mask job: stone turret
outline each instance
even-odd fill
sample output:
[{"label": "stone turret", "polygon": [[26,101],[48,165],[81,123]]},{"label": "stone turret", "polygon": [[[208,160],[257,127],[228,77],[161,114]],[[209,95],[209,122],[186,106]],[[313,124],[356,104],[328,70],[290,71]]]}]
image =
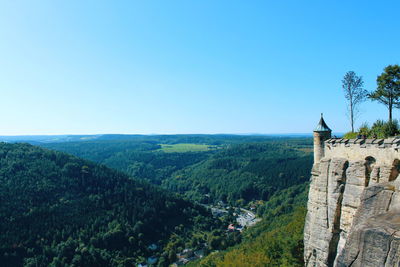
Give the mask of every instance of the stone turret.
[{"label": "stone turret", "polygon": [[319,163],[322,158],[323,158],[325,154],[325,150],[324,152],[325,147],[324,142],[329,139],[331,138],[331,129],[328,127],[323,118],[323,114],[321,112],[321,118],[317,126],[316,127],[313,132],[314,140],[314,164],[315,164]]}]

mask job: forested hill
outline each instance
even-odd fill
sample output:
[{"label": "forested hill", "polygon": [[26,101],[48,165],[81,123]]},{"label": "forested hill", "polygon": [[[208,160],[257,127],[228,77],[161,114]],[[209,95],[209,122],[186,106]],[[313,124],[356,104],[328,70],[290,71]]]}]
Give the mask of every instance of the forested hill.
[{"label": "forested hill", "polygon": [[252,267],[295,266],[304,266],[303,255],[303,235],[304,221],[308,191],[307,183],[293,186],[278,192],[258,210],[258,214],[264,219],[260,222],[243,233],[243,242],[226,250],[214,252],[202,259],[189,264],[188,267],[225,267],[229,266]]},{"label": "forested hill", "polygon": [[210,203],[220,200],[226,201],[236,205],[253,200],[268,200],[276,191],[307,181],[312,163],[311,151],[312,147],[312,138],[291,138],[256,136],[212,136],[178,135],[176,136],[142,136],[135,138],[103,140],[96,140],[81,142],[70,142],[46,144],[48,148],[59,150],[101,163],[137,178],[144,179],[156,184],[160,184],[167,189],[184,194],[194,200],[204,203]]},{"label": "forested hill", "polygon": [[96,164],[59,152],[50,151],[27,144],[10,144],[0,143],[0,258],[1,266],[132,266],[144,257],[157,254],[159,261],[165,264],[175,256],[174,251],[154,252],[147,247],[155,242],[160,248],[167,244],[172,251],[175,247],[168,242],[178,236],[184,241],[190,238],[193,233],[213,229],[220,226],[204,208],[146,183],[131,178],[124,174]]},{"label": "forested hill", "polygon": [[212,155],[206,160],[178,171],[163,181],[163,187],[186,195],[192,199],[204,203],[212,203],[219,200],[240,206],[253,200],[267,200],[280,190],[287,188],[294,185],[302,184],[309,180],[309,174],[312,164],[312,157],[310,152],[304,152],[304,147],[307,148],[307,140],[288,140],[284,141],[280,141],[257,143],[235,144],[228,147]]},{"label": "forested hill", "polygon": [[166,141],[171,141],[163,138],[157,140],[158,142],[149,137],[149,139],[139,140],[134,139],[112,140],[104,140],[73,142],[42,144],[44,147],[69,153],[82,158],[91,160],[106,165],[111,168],[119,170],[127,174],[138,178],[143,179],[155,184],[161,184],[162,180],[170,176],[173,172],[201,161],[207,158],[215,150],[207,150],[208,146],[193,144],[191,145],[205,149],[198,151],[193,151],[189,149],[183,153],[164,153],[161,144]]}]

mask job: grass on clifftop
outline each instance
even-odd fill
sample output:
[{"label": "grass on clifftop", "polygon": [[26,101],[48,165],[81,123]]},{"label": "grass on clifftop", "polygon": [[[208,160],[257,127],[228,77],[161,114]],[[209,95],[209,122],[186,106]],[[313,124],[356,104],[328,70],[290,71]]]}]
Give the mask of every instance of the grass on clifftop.
[{"label": "grass on clifftop", "polygon": [[357,138],[357,136],[361,135],[366,137],[367,138],[386,138],[398,135],[400,134],[400,130],[399,123],[396,119],[391,122],[386,122],[382,120],[377,120],[371,127],[366,123],[362,124],[357,132],[349,132],[344,135],[344,138],[349,139],[353,139]]}]

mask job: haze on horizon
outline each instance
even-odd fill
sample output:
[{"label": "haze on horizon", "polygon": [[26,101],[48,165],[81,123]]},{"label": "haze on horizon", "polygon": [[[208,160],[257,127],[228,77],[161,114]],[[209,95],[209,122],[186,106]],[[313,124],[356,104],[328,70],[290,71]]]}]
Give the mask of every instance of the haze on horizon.
[{"label": "haze on horizon", "polygon": [[[316,125],[322,111],[328,124],[336,133],[349,131],[344,95],[341,88],[341,80],[347,71],[352,70],[363,76],[366,90],[376,89],[376,78],[388,64],[400,64],[400,37],[396,33],[400,26],[397,13],[400,7],[399,1],[368,3],[364,1],[307,1],[307,5],[298,1],[254,1],[250,2],[236,1],[117,1],[6,1],[0,3],[0,89],[2,102],[0,106],[0,135],[104,134],[247,133],[309,133]],[[387,118],[387,111],[383,105],[366,101],[361,107],[361,112],[356,124]],[[400,112],[395,109],[394,118],[399,118]]]}]

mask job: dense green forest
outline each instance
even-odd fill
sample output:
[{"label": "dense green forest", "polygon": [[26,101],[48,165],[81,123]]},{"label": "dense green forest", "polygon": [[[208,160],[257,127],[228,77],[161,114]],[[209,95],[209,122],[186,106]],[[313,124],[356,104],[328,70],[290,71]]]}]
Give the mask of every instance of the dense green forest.
[{"label": "dense green forest", "polygon": [[[120,136],[116,139],[111,139],[116,136],[109,136],[103,140],[80,142],[69,142],[45,144],[49,148],[59,150],[101,163],[140,179],[144,179],[156,184],[160,184],[165,188],[175,192],[181,193],[194,200],[204,203],[212,203],[220,200],[228,202],[233,205],[241,205],[253,200],[268,200],[271,195],[277,191],[308,180],[310,167],[312,163],[310,138],[284,138],[260,136],[210,135],[177,135],[175,136],[127,136]],[[219,147],[203,151],[190,151],[167,153],[162,148],[161,144],[178,144],[190,141],[194,144],[206,144]]]},{"label": "dense green forest", "polygon": [[[174,172],[181,169],[206,159],[210,153],[214,153],[214,150],[197,152],[190,151],[183,153],[166,153],[162,150],[162,146],[158,142],[154,142],[151,137],[151,140],[140,141],[128,139],[129,140],[103,140],[80,142],[69,142],[45,144],[45,147],[65,152],[109,166],[111,168],[117,169],[137,178],[144,179],[152,183],[159,184]],[[157,141],[163,141],[162,139]]]},{"label": "dense green forest", "polygon": [[247,229],[244,233],[242,243],[224,251],[214,252],[202,259],[189,264],[188,267],[228,267],[239,266],[243,267],[304,266],[303,257],[303,237],[304,219],[306,211],[306,205],[308,189],[307,183],[305,183],[282,190],[275,195],[259,209],[259,213],[263,220],[253,227]]},{"label": "dense green forest", "polygon": [[[210,136],[206,135],[142,136],[106,135],[77,141],[76,138],[66,142],[39,144],[44,147],[69,153],[84,159],[24,144],[1,144],[0,176],[2,180],[0,200],[6,200],[0,210],[6,220],[0,224],[1,234],[0,260],[10,266],[130,266],[147,260],[151,257],[157,258],[156,266],[165,266],[178,260],[177,256],[185,249],[198,250],[211,254],[191,266],[294,266],[302,264],[302,232],[305,214],[306,190],[312,159],[310,138],[288,138],[257,136]],[[204,205],[220,204],[251,209],[263,220],[240,233],[227,231],[227,225],[236,221],[233,208],[228,214],[218,218],[212,216]],[[149,249],[151,244],[157,244],[157,250]]]},{"label": "dense green forest", "polygon": [[[191,242],[206,242],[208,231],[218,232],[224,225],[220,220],[214,219],[205,208],[144,182],[133,179],[124,174],[110,169],[63,153],[46,150],[26,144],[10,144],[0,143],[0,215],[2,219],[0,223],[0,262],[5,266],[131,266],[146,257],[155,256],[159,258],[159,266],[165,266],[174,260],[176,250],[180,243]],[[150,251],[148,246],[154,243],[165,250]]]},{"label": "dense green forest", "polygon": [[204,203],[214,203],[220,200],[228,203],[232,205],[241,206],[253,200],[267,200],[278,191],[294,185],[303,183],[309,179],[309,173],[312,163],[312,158],[310,154],[292,147],[288,147],[286,143],[274,141],[275,142],[252,143],[231,145],[226,148],[212,155],[206,160],[188,167],[176,172],[171,176],[163,181],[163,186],[167,189],[187,195],[191,199]]}]

